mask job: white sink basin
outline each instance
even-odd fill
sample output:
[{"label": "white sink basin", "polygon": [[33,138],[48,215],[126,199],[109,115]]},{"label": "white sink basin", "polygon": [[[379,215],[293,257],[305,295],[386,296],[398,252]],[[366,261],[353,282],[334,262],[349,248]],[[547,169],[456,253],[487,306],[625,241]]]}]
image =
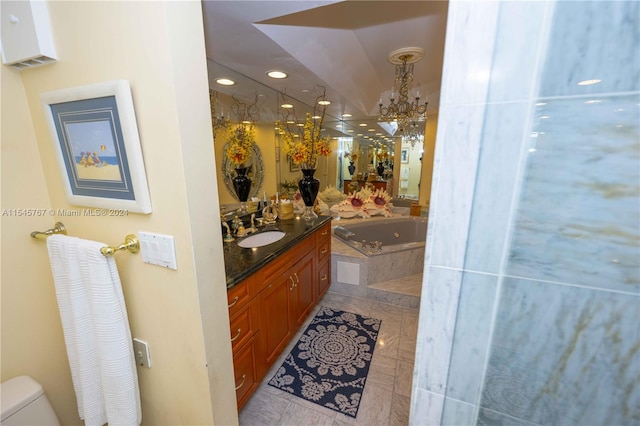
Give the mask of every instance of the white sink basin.
[{"label": "white sink basin", "polygon": [[238,246],[245,248],[251,248],[260,247],[274,243],[282,239],[285,235],[285,233],[281,231],[268,231],[266,232],[260,233],[249,237],[238,242]]}]

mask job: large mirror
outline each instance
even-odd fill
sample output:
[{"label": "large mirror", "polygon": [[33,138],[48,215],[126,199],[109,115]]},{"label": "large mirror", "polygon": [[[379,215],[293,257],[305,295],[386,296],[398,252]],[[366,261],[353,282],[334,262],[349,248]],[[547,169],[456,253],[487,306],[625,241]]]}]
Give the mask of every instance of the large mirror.
[{"label": "large mirror", "polygon": [[[301,117],[313,109],[313,93],[299,99],[273,89],[209,59],[208,64],[210,87],[216,94],[216,99],[212,102],[213,122],[222,123],[227,122],[226,126],[214,127],[214,142],[219,182],[225,182],[225,191],[220,191],[220,204],[227,210],[232,210],[238,203],[231,181],[235,172],[225,153],[225,146],[233,128],[241,119],[234,114],[234,103],[258,101],[255,118],[256,144],[251,166],[253,182],[251,197],[268,198],[277,193],[282,194],[293,193],[297,182],[301,177],[300,168],[286,155],[277,123],[283,118],[281,104],[285,101],[292,104],[296,116]],[[323,125],[326,134],[330,136],[332,152],[328,157],[319,157],[315,175],[320,181],[320,191],[330,188],[345,194],[367,187],[374,189],[383,188],[393,197],[418,201],[423,183],[424,143],[424,122],[416,123],[420,127],[417,138],[393,136],[385,123],[378,123],[376,116],[371,120],[352,120],[326,114]],[[215,81],[223,77],[236,83],[232,85],[222,85]]]}]

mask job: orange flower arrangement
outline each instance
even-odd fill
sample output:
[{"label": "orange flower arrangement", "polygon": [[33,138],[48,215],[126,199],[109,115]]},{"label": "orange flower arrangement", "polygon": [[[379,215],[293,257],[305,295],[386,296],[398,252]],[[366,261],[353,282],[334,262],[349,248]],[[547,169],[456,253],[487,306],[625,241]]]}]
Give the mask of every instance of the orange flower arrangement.
[{"label": "orange flower arrangement", "polygon": [[305,115],[305,121],[302,127],[297,125],[297,121],[288,116],[292,113],[287,112],[282,121],[286,125],[282,134],[285,153],[291,157],[294,164],[299,164],[302,169],[315,169],[318,157],[323,156],[327,156],[331,153],[330,138],[323,134],[323,122],[327,103],[319,101],[326,101],[324,91],[324,87],[322,92],[318,97],[314,106],[313,116],[309,111]]}]

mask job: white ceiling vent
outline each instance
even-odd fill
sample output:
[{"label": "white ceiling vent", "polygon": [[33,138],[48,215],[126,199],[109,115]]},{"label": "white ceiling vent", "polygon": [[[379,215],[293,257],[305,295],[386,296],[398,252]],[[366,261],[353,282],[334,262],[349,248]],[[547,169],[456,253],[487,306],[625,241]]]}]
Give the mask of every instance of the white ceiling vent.
[{"label": "white ceiling vent", "polygon": [[46,1],[3,1],[0,9],[1,23],[0,21],[2,59],[4,64],[19,69],[29,68],[54,62],[57,60],[54,46]]}]

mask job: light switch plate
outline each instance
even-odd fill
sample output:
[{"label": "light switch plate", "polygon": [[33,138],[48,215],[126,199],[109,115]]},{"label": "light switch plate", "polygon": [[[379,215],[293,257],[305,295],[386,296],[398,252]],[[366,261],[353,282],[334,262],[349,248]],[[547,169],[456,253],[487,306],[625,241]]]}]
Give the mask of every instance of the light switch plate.
[{"label": "light switch plate", "polygon": [[137,365],[146,367],[151,369],[151,361],[148,343],[144,341],[134,337],[133,342],[133,346],[136,363]]},{"label": "light switch plate", "polygon": [[140,243],[143,262],[177,270],[177,264],[175,252],[175,242],[173,236],[139,231],[138,236]]}]

